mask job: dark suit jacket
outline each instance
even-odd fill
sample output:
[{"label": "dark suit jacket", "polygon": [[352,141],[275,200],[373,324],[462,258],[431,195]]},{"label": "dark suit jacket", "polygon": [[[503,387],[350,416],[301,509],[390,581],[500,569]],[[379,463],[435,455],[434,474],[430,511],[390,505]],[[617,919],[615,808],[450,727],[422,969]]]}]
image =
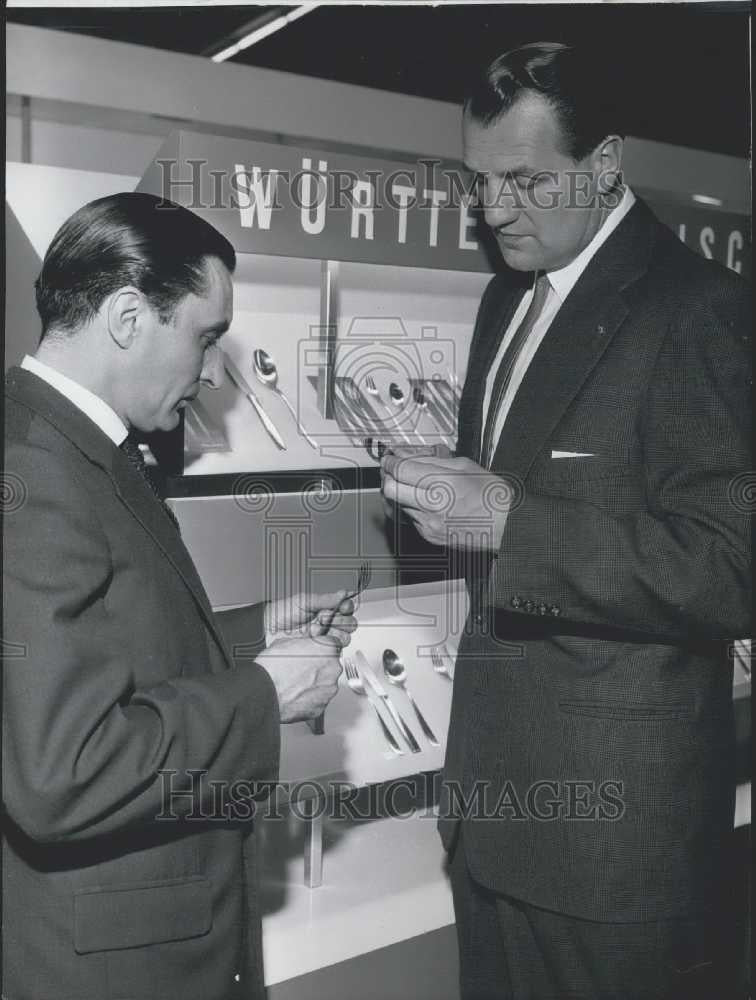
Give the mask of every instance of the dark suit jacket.
[{"label": "dark suit jacket", "polygon": [[[260,994],[259,921],[255,914],[254,838],[249,823],[218,809],[210,783],[274,778],[278,767],[279,727],[276,692],[266,672],[252,661],[234,665],[181,537],[141,476],[97,426],[55,390],[29,372],[13,368],[6,381],[6,481],[13,496],[5,506],[3,792],[4,994],[16,1000],[216,1000],[227,997],[239,972],[250,996]],[[167,801],[165,791],[185,792]],[[157,818],[172,810],[176,818]]]},{"label": "dark suit jacket", "polygon": [[[518,498],[489,573],[470,571],[471,612],[460,648],[445,771],[446,782],[463,790],[453,814],[462,816],[478,782],[485,782],[485,807],[473,802],[461,829],[469,866],[480,883],[550,910],[601,920],[631,921],[672,917],[707,905],[718,876],[719,849],[732,822],[732,668],[725,641],[750,634],[748,502],[744,472],[749,469],[749,287],[735,275],[691,253],[639,201],[597,253],[565,301],[524,377],[494,454],[493,471],[513,478]],[[496,275],[481,300],[460,412],[459,453],[478,460],[485,378],[500,337],[522,295],[522,283]],[[459,830],[454,819],[439,823],[447,848]],[[590,458],[552,459],[552,450],[592,453]]]}]

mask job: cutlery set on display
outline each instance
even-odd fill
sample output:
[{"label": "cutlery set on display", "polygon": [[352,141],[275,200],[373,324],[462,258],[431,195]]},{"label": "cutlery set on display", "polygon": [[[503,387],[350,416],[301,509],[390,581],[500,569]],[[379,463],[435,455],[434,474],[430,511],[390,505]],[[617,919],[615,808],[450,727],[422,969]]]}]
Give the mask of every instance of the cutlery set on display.
[{"label": "cutlery set on display", "polygon": [[[388,385],[388,398],[384,399],[372,375],[366,375],[360,388],[352,379],[338,376],[334,379],[335,403],[341,419],[340,423],[360,439],[374,459],[379,460],[388,446],[379,435],[410,445],[428,443],[418,428],[419,417],[427,416],[434,429],[434,434],[449,447],[455,431],[460,390],[459,382],[454,372],[450,371],[448,379],[410,379],[411,400],[396,381]],[[279,372],[273,357],[263,349],[253,351],[252,369],[257,380],[281,399],[291,413],[298,431],[315,451],[319,447],[317,441],[304,428],[293,405],[278,383]],[[225,370],[232,382],[254,408],[264,428],[279,449],[288,450],[284,439],[235,362],[225,352],[223,356]],[[412,407],[417,411],[413,416]]]},{"label": "cutlery set on display", "polygon": [[[450,371],[448,381],[441,379],[410,379],[411,402],[397,382],[391,382],[388,387],[388,399],[383,398],[372,376],[368,375],[363,381],[361,389],[351,378],[337,376],[334,380],[336,405],[344,426],[361,439],[373,459],[379,460],[385,452],[391,440],[408,445],[429,443],[419,429],[419,420],[426,415],[433,428],[433,435],[451,448],[455,432],[460,391],[457,377]],[[417,412],[412,414],[413,406]]]},{"label": "cutlery set on display", "polygon": [[[386,742],[394,753],[401,755],[405,754],[404,744],[414,753],[419,753],[422,749],[410,727],[392,701],[377,672],[373,670],[364,654],[360,650],[356,650],[353,658],[343,657],[345,674],[348,686],[356,695],[366,697],[376,715]],[[387,681],[402,688],[415,715],[427,742],[434,747],[439,747],[439,742],[407,685],[407,669],[402,661],[393,650],[386,648],[382,656],[382,671]],[[452,680],[451,659],[446,647],[442,646],[443,655],[439,650],[432,650],[432,661],[435,671]],[[394,732],[380,711],[381,705],[386,710],[395,728]]]}]

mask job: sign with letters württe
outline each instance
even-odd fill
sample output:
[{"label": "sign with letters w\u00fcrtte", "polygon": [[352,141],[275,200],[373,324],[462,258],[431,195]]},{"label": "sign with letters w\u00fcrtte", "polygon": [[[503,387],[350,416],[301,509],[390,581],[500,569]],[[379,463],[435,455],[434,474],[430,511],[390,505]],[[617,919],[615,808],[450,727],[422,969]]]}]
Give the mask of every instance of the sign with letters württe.
[{"label": "sign with letters w\u00fcrtte", "polygon": [[493,269],[476,235],[476,219],[470,208],[470,176],[453,163],[430,159],[406,163],[181,131],[169,137],[136,189],[156,194],[194,210],[223,233],[238,252],[485,272]]},{"label": "sign with letters w\u00fcrtte", "polygon": [[[223,233],[238,252],[483,272],[498,269],[498,256],[479,221],[472,175],[458,164],[429,157],[406,163],[337,152],[218,136],[181,130],[170,135],[136,189],[169,199],[195,211]],[[687,202],[684,192],[675,195],[647,191],[641,192],[662,221],[694,250],[747,276],[750,272],[750,227],[748,218]],[[576,178],[575,198],[580,198],[580,177]]]}]

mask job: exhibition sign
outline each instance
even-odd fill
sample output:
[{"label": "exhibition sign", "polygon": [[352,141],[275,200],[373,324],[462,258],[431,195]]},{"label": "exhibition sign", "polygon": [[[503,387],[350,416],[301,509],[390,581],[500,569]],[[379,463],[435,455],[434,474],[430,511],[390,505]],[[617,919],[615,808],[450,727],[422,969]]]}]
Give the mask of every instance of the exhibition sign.
[{"label": "exhibition sign", "polygon": [[[172,133],[141,180],[138,190],[151,192],[195,211],[225,234],[238,252],[454,270],[487,272],[497,269],[498,256],[486,227],[479,225],[480,213],[474,176],[459,164],[430,157],[404,162],[294,146],[183,131]],[[750,273],[750,219],[695,203],[692,194],[642,191],[655,213],[688,245],[706,257],[715,259],[745,276]],[[547,175],[542,185],[522,190],[514,179],[502,196],[547,209],[556,192]],[[566,196],[577,208],[585,194],[586,177],[577,172]]]}]

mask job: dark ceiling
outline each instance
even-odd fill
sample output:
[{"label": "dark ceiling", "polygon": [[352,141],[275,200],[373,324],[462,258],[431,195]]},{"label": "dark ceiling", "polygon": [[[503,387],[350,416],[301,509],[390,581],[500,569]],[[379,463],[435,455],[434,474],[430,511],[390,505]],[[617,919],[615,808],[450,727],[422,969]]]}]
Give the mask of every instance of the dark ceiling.
[{"label": "dark ceiling", "polygon": [[[472,72],[506,49],[533,40],[592,41],[620,67],[627,84],[627,131],[632,135],[740,156],[750,155],[749,51],[748,46],[750,4],[546,4],[504,4],[361,6],[328,3],[234,57],[235,62],[457,103],[462,101]],[[7,20],[198,55],[253,18],[278,10],[262,6],[229,6],[137,9],[61,8],[6,10]]]}]

